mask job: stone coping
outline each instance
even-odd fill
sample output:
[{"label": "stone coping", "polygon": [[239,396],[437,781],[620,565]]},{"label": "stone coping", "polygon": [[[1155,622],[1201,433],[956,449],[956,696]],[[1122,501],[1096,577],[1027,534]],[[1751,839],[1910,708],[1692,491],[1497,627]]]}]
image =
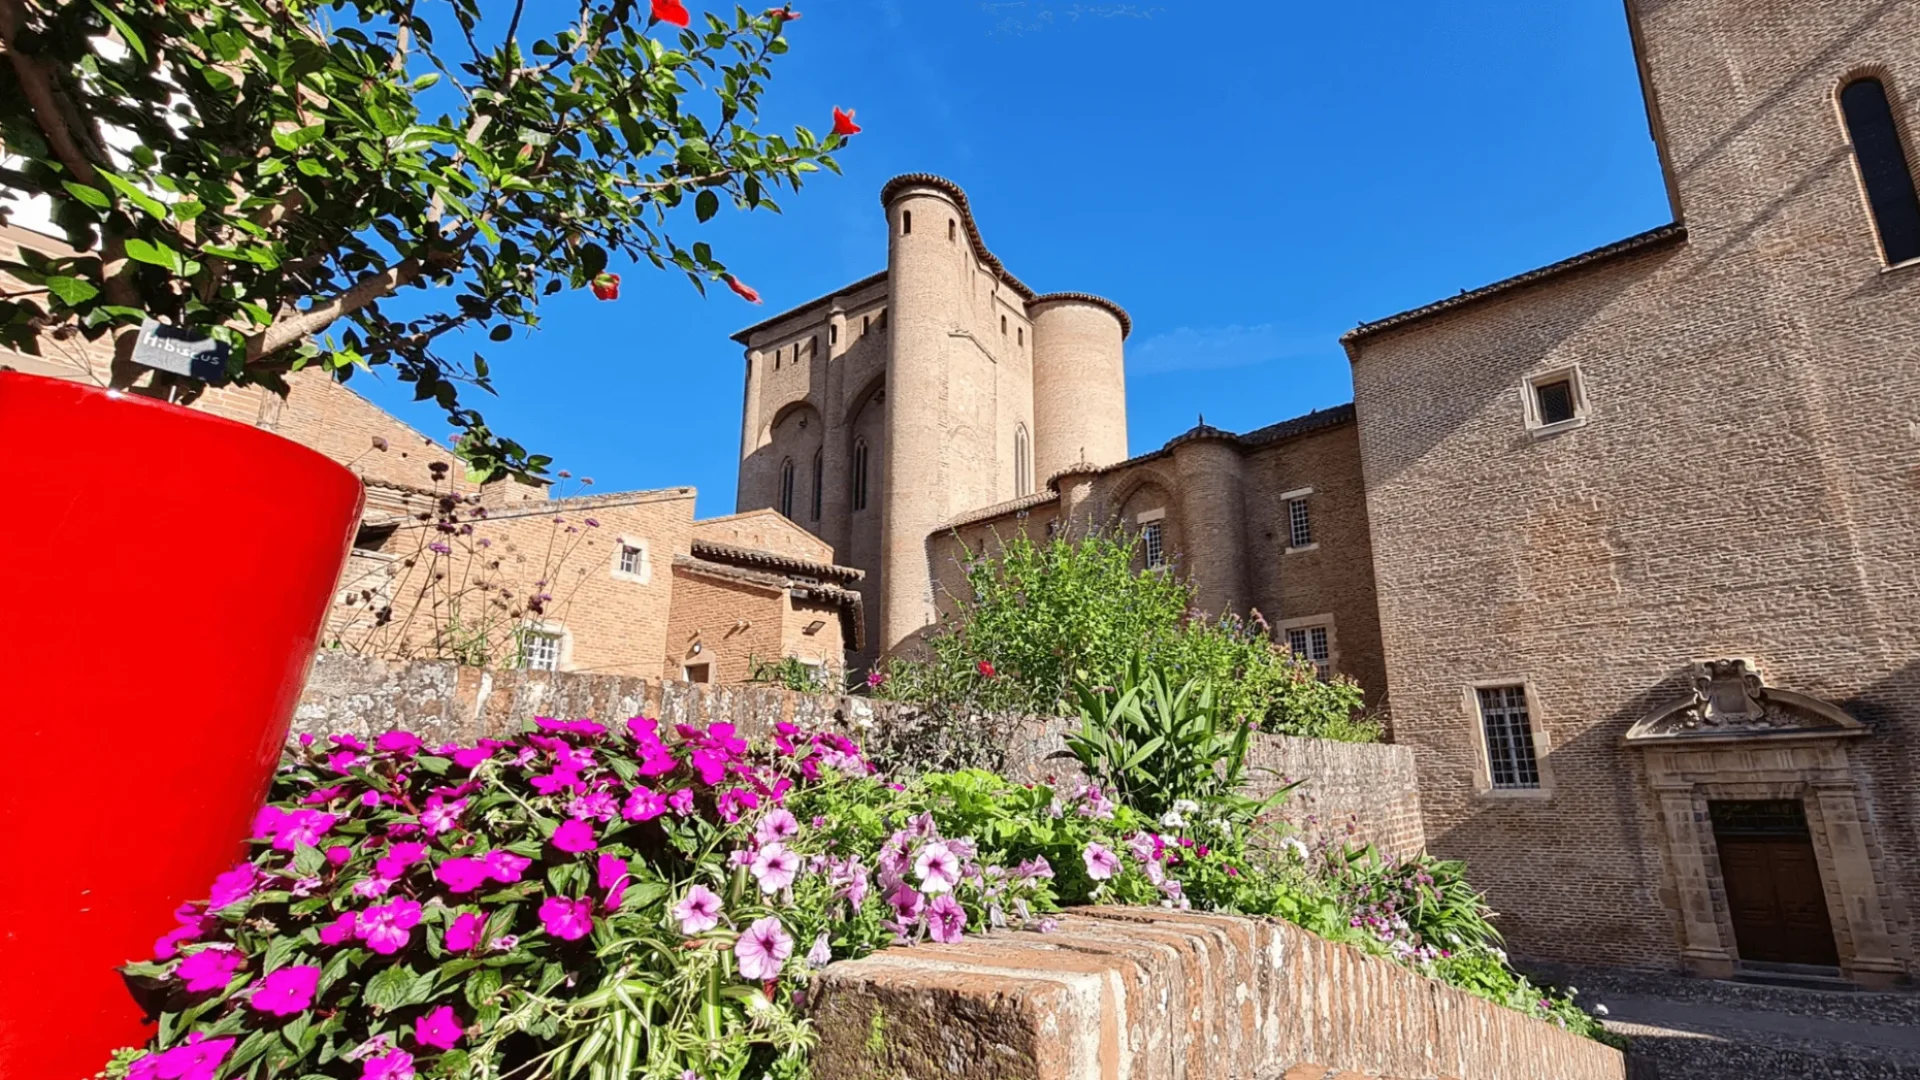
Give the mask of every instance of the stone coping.
[{"label": "stone coping", "polygon": [[1625,1058],[1619,1051],[1430,980],[1389,960],[1324,940],[1284,922],[1146,908],[1093,907],[1066,912],[1056,933],[1005,932],[952,944],[893,949],[825,968],[809,993],[820,1040],[812,1058],[816,1080],[1220,1080],[1341,1075],[1427,1080],[1626,1080]]}]

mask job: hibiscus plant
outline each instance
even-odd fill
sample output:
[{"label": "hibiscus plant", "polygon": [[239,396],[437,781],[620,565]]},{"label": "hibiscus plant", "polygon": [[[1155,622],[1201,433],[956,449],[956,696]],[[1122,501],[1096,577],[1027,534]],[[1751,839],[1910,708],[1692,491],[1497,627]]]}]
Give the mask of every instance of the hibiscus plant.
[{"label": "hibiscus plant", "polygon": [[[146,374],[130,360],[143,317],[227,343],[226,379],[281,389],[288,371],[313,366],[345,381],[358,366],[385,365],[446,411],[477,479],[540,474],[549,460],[491,432],[460,384],[492,392],[485,358],[454,359],[454,342],[471,330],[497,342],[537,325],[541,298],[567,288],[618,298],[614,258],[683,271],[696,286],[722,281],[747,300],[759,299],[703,242],[683,244],[666,230],[682,207],[704,223],[723,207],[779,209],[771,196],[824,166],[858,125],[836,107],[831,134],[762,132],[757,125],[772,61],[786,51],[790,8],[700,10],[697,0],[556,3],[388,0],[0,0],[0,139],[0,199],[42,202],[78,254],[54,259],[28,250],[0,268],[26,284],[0,300],[0,344],[34,354],[60,341],[111,341],[116,385],[133,386]],[[147,389],[195,395],[204,384],[156,371]]]}]

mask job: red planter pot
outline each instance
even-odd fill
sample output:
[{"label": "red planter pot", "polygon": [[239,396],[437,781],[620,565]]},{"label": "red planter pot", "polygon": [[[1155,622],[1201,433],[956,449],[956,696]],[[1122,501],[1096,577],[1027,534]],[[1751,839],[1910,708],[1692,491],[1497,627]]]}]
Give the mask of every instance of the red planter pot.
[{"label": "red planter pot", "polygon": [[265,431],[181,407],[50,379],[0,372],[0,437],[13,461],[11,491],[0,527],[0,724],[5,764],[0,783],[0,1076],[10,1080],[75,1080],[98,1071],[114,1048],[138,1043],[152,1034],[114,968],[149,957],[179,904],[206,896],[212,879],[240,859],[251,816],[263,800],[359,516],[363,487],[352,473],[324,456]]}]

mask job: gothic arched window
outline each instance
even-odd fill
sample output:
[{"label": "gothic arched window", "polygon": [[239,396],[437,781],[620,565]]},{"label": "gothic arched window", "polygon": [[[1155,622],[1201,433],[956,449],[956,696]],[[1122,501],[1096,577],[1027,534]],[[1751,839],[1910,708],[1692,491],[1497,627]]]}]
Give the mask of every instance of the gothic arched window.
[{"label": "gothic arched window", "polygon": [[1023,424],[1016,428],[1014,445],[1015,497],[1023,497],[1032,493],[1030,450],[1027,430]]},{"label": "gothic arched window", "polygon": [[782,461],[780,476],[779,509],[782,515],[792,518],[794,490],[794,465],[791,458],[787,458]]},{"label": "gothic arched window", "polygon": [[823,496],[823,451],[817,449],[813,458],[811,500],[811,520],[817,522],[821,519]]},{"label": "gothic arched window", "polygon": [[1851,82],[1840,92],[1840,102],[1867,201],[1886,261],[1891,265],[1920,258],[1920,198],[1885,85],[1876,77],[1864,77]]},{"label": "gothic arched window", "polygon": [[853,452],[852,483],[852,510],[859,511],[866,509],[868,498],[868,472],[869,460],[868,447],[864,437],[855,440]]}]

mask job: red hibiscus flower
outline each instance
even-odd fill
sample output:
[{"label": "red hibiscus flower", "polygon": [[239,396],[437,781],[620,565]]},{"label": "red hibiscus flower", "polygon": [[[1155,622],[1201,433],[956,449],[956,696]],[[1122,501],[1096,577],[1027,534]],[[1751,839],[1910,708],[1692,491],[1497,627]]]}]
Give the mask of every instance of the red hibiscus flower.
[{"label": "red hibiscus flower", "polygon": [[616,300],[619,296],[620,278],[619,274],[601,273],[592,280],[590,287],[595,297],[601,301]]},{"label": "red hibiscus flower", "polygon": [[763,17],[776,17],[786,21],[797,21],[802,17],[800,13],[791,10],[790,6],[776,8],[769,8],[763,13]]},{"label": "red hibiscus flower", "polygon": [[833,135],[846,137],[861,133],[862,128],[854,122],[854,112],[850,110],[844,110],[837,106],[833,110]]},{"label": "red hibiscus flower", "polygon": [[727,275],[724,279],[731,290],[749,302],[755,304],[763,303],[760,295],[752,288],[731,275]]},{"label": "red hibiscus flower", "polygon": [[681,0],[652,0],[652,14],[655,19],[684,28],[689,27],[690,15]]},{"label": "red hibiscus flower", "polygon": [[996,670],[990,662],[984,660],[977,663],[976,667],[979,674],[986,678],[994,678],[997,674]]}]

